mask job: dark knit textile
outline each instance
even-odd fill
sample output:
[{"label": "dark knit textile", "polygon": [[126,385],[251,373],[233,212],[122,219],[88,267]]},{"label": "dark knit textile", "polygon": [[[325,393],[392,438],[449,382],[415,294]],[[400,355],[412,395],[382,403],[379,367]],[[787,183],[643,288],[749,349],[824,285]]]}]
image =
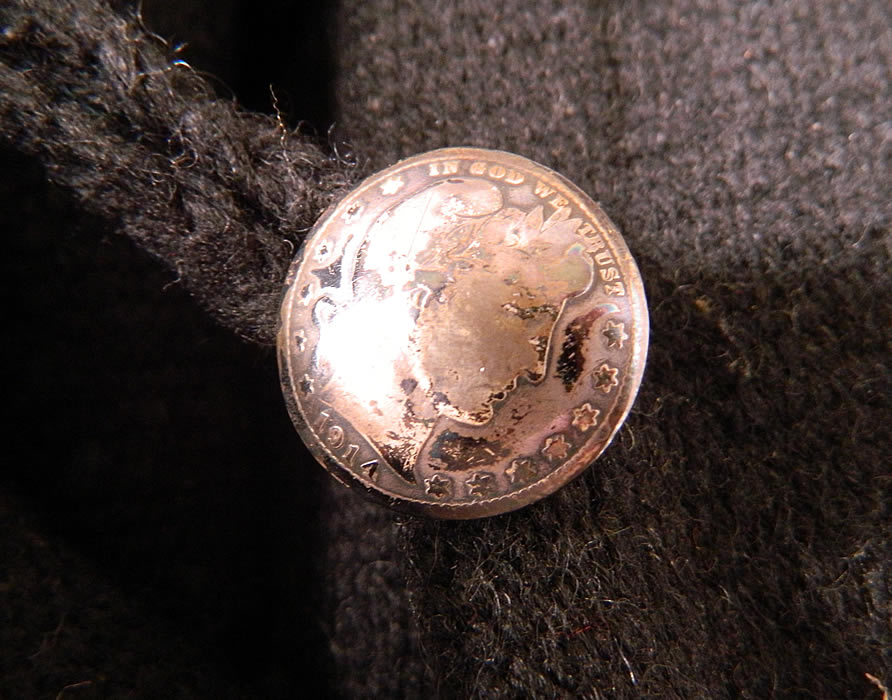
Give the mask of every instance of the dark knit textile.
[{"label": "dark knit textile", "polygon": [[405,548],[413,574],[408,587],[426,640],[435,640],[436,677],[447,694],[625,697],[861,697],[869,693],[864,672],[888,678],[890,668],[889,359],[890,69],[892,54],[888,8],[882,4],[758,3],[525,3],[427,3],[427,13],[405,3],[345,2],[340,17],[342,123],[350,139],[386,162],[429,147],[464,143],[519,151],[554,167],[598,198],[623,232],[639,262],[649,296],[653,337],[648,367],[637,405],[616,443],[584,477],[542,505],[484,523],[412,523]]},{"label": "dark knit textile", "polygon": [[[892,20],[885,2],[584,2],[340,0],[335,10],[304,14],[289,3],[144,3],[144,24],[176,41],[167,46],[92,1],[62,2],[16,2],[0,11],[0,132],[4,141],[0,218],[10,252],[3,273],[12,303],[10,385],[19,417],[7,444],[21,457],[0,482],[0,697],[99,697],[288,697],[881,698],[892,682],[890,468],[892,290],[889,235],[892,140]],[[337,157],[283,126],[264,95],[270,82],[293,121],[311,115],[320,134],[333,122],[365,171],[432,147],[467,144],[515,151],[561,171],[604,205],[638,260],[648,293],[653,338],[638,403],[612,446],[588,472],[553,497],[517,513],[481,521],[440,523],[393,515],[330,482],[294,437],[277,394],[273,356],[210,324],[166,271],[113,232],[120,231],[174,269],[198,304],[242,337],[269,342],[290,245],[355,174]],[[193,70],[171,63],[180,55],[226,84],[217,98]],[[246,100],[267,117],[237,111],[228,89]],[[195,37],[196,45],[176,55],[169,47]]]}]

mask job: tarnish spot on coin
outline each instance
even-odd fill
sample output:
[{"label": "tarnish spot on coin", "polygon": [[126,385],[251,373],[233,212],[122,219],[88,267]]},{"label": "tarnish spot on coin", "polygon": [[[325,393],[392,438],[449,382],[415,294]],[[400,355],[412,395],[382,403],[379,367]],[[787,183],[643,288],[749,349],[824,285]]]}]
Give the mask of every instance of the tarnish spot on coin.
[{"label": "tarnish spot on coin", "polygon": [[342,259],[339,258],[328,266],[323,268],[312,269],[312,272],[319,280],[321,287],[338,287],[340,284]]},{"label": "tarnish spot on coin", "polygon": [[518,406],[512,407],[510,417],[514,423],[520,423],[528,415],[533,411],[533,407],[528,405]]},{"label": "tarnish spot on coin", "polygon": [[323,242],[317,249],[316,258],[321,261],[325,259],[330,251],[329,243]]},{"label": "tarnish spot on coin", "polygon": [[362,206],[358,203],[354,203],[347,208],[343,215],[344,222],[350,223],[358,218],[362,210]]},{"label": "tarnish spot on coin", "polygon": [[412,458],[413,455],[411,445],[403,443],[390,444],[382,445],[381,451],[387,462],[395,472],[408,482],[414,482],[414,466]]},{"label": "tarnish spot on coin", "polygon": [[[552,305],[546,304],[537,306],[521,307],[511,302],[507,302],[502,305],[502,308],[524,320],[534,319],[538,314],[546,314],[553,319],[557,317],[557,309]],[[508,285],[516,283],[510,277],[504,282]]]},{"label": "tarnish spot on coin", "polygon": [[445,431],[437,437],[430,451],[430,455],[436,468],[451,471],[460,471],[495,463],[500,458],[507,455],[508,451],[498,443],[492,442],[484,438],[478,438],[461,435],[452,431]]},{"label": "tarnish spot on coin", "polygon": [[568,392],[572,390],[576,382],[585,370],[585,362],[586,358],[585,345],[589,337],[593,324],[602,316],[616,308],[611,304],[600,304],[589,312],[579,316],[570,323],[565,330],[565,336],[557,365],[557,372]]}]

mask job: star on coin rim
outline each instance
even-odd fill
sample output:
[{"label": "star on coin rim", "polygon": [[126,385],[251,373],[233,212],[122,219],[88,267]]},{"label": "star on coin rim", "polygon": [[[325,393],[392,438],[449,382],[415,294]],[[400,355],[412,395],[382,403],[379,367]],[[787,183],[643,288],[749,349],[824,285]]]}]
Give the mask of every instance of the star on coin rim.
[{"label": "star on coin rim", "polygon": [[[467,147],[438,149],[407,158],[367,178],[321,216],[293,260],[286,278],[277,353],[284,399],[291,419],[308,449],[333,477],[349,487],[361,489],[373,498],[401,511],[447,519],[469,519],[506,513],[533,503],[558,490],[585,470],[603,453],[627,418],[642,379],[649,339],[649,321],[643,285],[637,266],[618,230],[599,207],[578,187],[558,173],[525,157],[502,151]],[[391,189],[397,181],[403,186],[401,173],[421,164],[455,158],[495,161],[506,167],[514,167],[531,175],[553,179],[590,222],[596,224],[605,243],[627,275],[629,307],[636,339],[623,379],[616,388],[620,392],[614,403],[616,418],[607,414],[598,426],[608,426],[607,434],[596,442],[587,443],[565,462],[541,478],[519,489],[493,497],[457,502],[425,501],[385,492],[342,465],[312,430],[298,403],[299,381],[292,381],[291,351],[301,329],[291,327],[291,307],[300,293],[294,283],[306,257],[315,254],[314,235],[335,222],[336,218],[355,214],[355,195],[360,191]],[[465,479],[475,478],[476,474],[468,474]],[[418,489],[424,492],[426,484]]]}]

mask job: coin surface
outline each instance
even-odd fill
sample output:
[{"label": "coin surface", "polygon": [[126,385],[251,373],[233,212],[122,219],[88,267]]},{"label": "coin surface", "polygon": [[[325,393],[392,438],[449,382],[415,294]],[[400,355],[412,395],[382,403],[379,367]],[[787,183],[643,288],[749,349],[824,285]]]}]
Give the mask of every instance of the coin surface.
[{"label": "coin surface", "polygon": [[341,481],[380,496],[395,507],[445,518],[473,518],[511,511],[549,494],[583,471],[605,449],[628,413],[640,383],[647,351],[648,321],[644,291],[636,265],[617,229],[593,201],[558,174],[525,158],[504,152],[452,147],[412,157],[368,178],[319,220],[288,272],[278,343],[280,373],[288,410],[301,436],[317,460]]}]

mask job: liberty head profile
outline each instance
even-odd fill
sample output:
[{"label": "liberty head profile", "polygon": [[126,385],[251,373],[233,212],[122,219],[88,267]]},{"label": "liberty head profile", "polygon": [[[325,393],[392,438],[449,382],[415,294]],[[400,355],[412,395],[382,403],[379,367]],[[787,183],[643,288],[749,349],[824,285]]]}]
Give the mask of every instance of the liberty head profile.
[{"label": "liberty head profile", "polygon": [[341,285],[337,294],[323,295],[313,308],[320,335],[314,360],[318,371],[317,392],[323,401],[330,400],[402,476],[411,479],[419,452],[439,421],[450,420],[466,426],[485,426],[520,383],[538,383],[544,379],[554,330],[567,301],[586,292],[593,281],[594,265],[575,232],[581,220],[569,218],[569,209],[558,210],[546,219],[542,204],[524,210],[507,203],[498,187],[483,178],[456,177],[434,183],[393,206],[371,225],[349,259],[341,262]]}]

